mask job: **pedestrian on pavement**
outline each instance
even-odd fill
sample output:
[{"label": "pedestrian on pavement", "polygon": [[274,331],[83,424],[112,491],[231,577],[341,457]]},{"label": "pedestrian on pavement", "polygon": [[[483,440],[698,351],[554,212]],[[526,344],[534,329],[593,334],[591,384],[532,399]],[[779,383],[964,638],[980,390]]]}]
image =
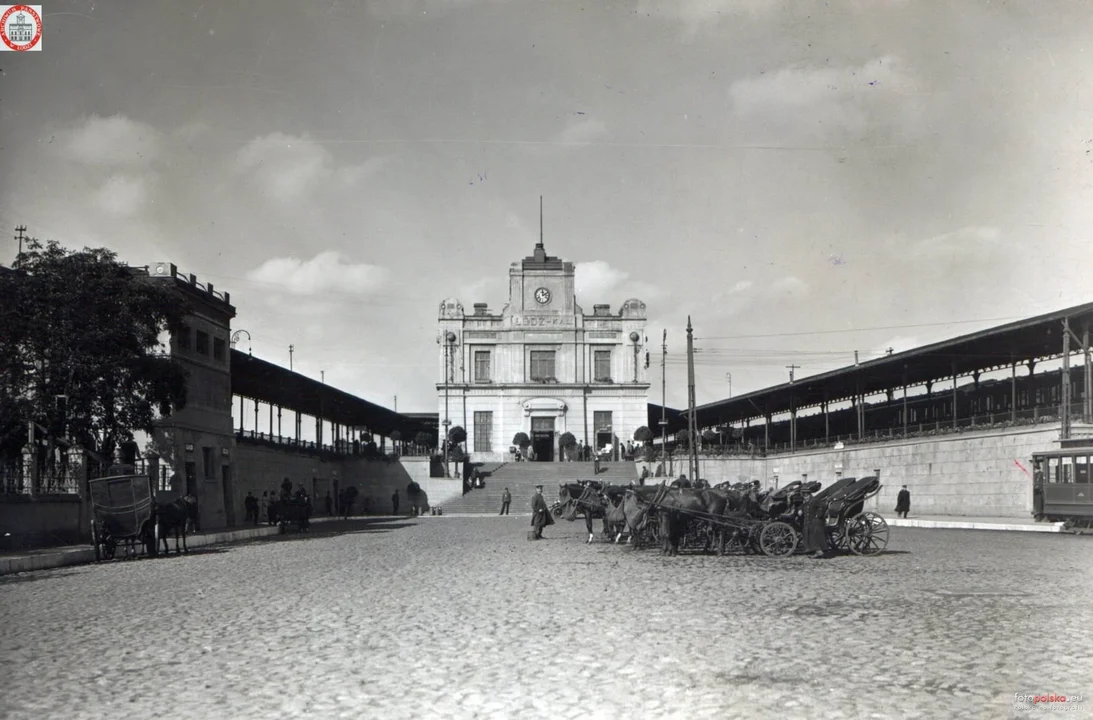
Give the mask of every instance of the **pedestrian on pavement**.
[{"label": "pedestrian on pavement", "polygon": [[532,499],[532,517],[531,524],[535,528],[534,539],[542,539],[542,534],[543,528],[554,524],[553,518],[542,494],[543,488],[542,484],[535,486],[535,494]]},{"label": "pedestrian on pavement", "polygon": [[905,484],[899,492],[897,498],[897,502],[895,510],[899,517],[907,518],[907,515],[910,509],[910,494]]},{"label": "pedestrian on pavement", "polygon": [[269,508],[269,495],[268,491],[264,491],[259,501],[259,521],[264,523],[268,522]]},{"label": "pedestrian on pavement", "polygon": [[325,505],[326,513],[329,517],[333,515],[333,500],[328,490],[325,497]]},{"label": "pedestrian on pavement", "polygon": [[511,501],[511,495],[508,488],[506,487],[502,495],[502,501],[500,515],[505,515],[509,514],[509,509]]},{"label": "pedestrian on pavement", "polygon": [[399,501],[400,503],[399,491],[396,489],[392,496],[393,512],[394,515],[398,515],[399,509]]}]

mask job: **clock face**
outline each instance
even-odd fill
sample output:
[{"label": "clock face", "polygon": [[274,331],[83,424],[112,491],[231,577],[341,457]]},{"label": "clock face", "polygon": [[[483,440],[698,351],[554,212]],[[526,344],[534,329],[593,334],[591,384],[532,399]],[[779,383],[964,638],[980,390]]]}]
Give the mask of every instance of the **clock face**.
[{"label": "clock face", "polygon": [[545,305],[551,301],[551,292],[546,288],[540,287],[535,291],[534,296],[537,303]]}]

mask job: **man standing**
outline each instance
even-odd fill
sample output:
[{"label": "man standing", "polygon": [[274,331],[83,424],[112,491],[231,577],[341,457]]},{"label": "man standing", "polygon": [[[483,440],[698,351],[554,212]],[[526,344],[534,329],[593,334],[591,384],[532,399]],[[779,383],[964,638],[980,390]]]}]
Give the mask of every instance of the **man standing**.
[{"label": "man standing", "polygon": [[829,548],[826,534],[825,523],[827,505],[821,500],[817,500],[812,496],[808,496],[803,505],[802,536],[801,548],[804,552],[817,559],[826,557]]},{"label": "man standing", "polygon": [[396,489],[391,498],[393,506],[393,514],[398,516],[399,508],[399,501],[400,503],[399,491]]},{"label": "man standing", "polygon": [[535,495],[533,496],[531,505],[532,511],[532,516],[531,525],[535,528],[534,539],[542,539],[542,532],[544,527],[554,524],[550,511],[542,495],[543,486],[538,484],[535,488]]},{"label": "man standing", "polygon": [[509,509],[511,501],[511,495],[508,488],[506,487],[502,495],[502,501],[500,515],[505,515],[509,514]]},{"label": "man standing", "polygon": [[910,508],[910,494],[905,484],[897,495],[897,504],[895,510],[898,516],[906,518]]}]

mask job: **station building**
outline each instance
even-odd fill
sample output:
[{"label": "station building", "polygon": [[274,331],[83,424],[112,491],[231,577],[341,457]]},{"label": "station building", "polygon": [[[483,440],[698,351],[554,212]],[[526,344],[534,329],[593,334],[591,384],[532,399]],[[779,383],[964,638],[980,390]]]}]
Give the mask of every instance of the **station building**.
[{"label": "station building", "polygon": [[515,434],[525,432],[531,440],[536,461],[562,461],[560,438],[566,431],[585,444],[599,449],[611,444],[617,460],[619,444],[632,440],[635,429],[648,423],[648,384],[645,345],[646,304],[637,299],[629,299],[613,314],[610,305],[596,304],[589,315],[576,303],[574,264],[549,255],[540,241],[531,255],[509,266],[509,300],[499,312],[491,311],[487,303],[475,303],[469,314],[458,299],[445,299],[439,306],[437,397],[442,438],[447,428],[462,425],[467,433],[466,447],[475,461],[509,461]]}]

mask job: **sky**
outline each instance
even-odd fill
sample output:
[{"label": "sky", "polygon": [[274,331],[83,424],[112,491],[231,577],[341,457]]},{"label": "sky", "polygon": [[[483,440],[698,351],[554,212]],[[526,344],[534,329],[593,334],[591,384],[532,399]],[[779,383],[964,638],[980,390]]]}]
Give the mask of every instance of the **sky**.
[{"label": "sky", "polygon": [[[232,294],[244,350],[287,367],[292,344],[294,369],[383,405],[411,412],[436,412],[437,307],[445,297],[504,306],[508,264],[530,254],[539,235],[539,195],[543,195],[545,249],[577,264],[578,302],[585,307],[639,297],[649,305],[650,401],[661,402],[660,334],[667,329],[667,404],[686,407],[685,326],[694,323],[698,404],[787,381],[790,364],[799,378],[877,356],[1093,300],[1089,279],[1093,201],[1093,4],[1077,2],[850,0],[823,3],[770,0],[507,2],[499,0],[403,0],[364,2],[58,0],[45,4],[42,52],[0,54],[0,225],[72,247],[107,246],[135,266],[166,260]],[[0,244],[0,263],[11,264],[17,244]]]}]

